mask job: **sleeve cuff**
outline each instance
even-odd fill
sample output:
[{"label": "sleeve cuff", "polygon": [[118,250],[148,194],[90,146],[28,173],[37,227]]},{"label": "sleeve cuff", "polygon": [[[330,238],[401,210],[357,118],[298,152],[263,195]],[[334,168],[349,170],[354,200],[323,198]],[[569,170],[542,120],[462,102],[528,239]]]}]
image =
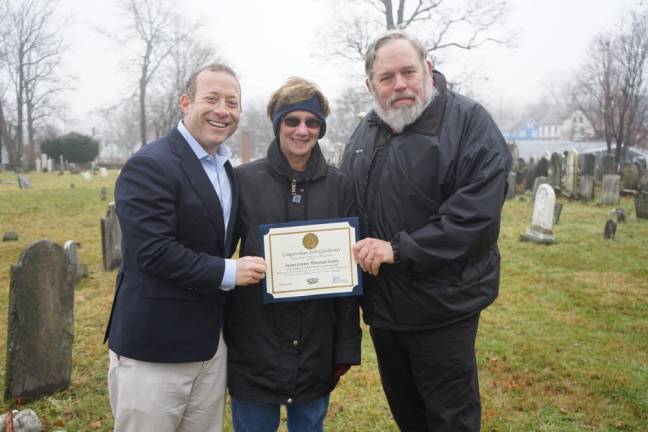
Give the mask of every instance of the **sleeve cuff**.
[{"label": "sleeve cuff", "polygon": [[232,290],[235,286],[236,276],[236,261],[232,259],[225,259],[225,268],[222,281],[220,287],[221,290],[226,291]]}]

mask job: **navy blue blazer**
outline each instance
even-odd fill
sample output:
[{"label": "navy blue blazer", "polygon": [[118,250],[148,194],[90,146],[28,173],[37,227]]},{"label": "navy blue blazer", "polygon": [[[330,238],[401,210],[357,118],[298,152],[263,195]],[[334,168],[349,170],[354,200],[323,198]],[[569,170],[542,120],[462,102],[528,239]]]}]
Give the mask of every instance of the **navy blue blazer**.
[{"label": "navy blue blazer", "polygon": [[235,248],[234,229],[238,199],[238,193],[231,164],[227,163],[226,167],[232,186],[232,208],[228,230],[225,232],[222,209],[216,193],[197,156],[175,127],[167,136],[146,145],[131,157],[122,168],[115,189],[116,209],[122,232],[122,262],[117,276],[115,296],[105,336],[111,350],[120,355],[149,362],[186,362],[205,361],[213,357],[217,349],[222,322],[224,293],[220,288],[225,266],[224,257],[230,258]]}]

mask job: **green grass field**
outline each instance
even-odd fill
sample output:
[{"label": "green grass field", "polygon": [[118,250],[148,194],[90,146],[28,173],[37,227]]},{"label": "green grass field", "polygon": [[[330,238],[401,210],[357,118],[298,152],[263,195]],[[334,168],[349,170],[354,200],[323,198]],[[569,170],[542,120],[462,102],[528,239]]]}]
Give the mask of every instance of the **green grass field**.
[{"label": "green grass field", "polygon": [[[512,200],[505,205],[501,234],[502,270],[500,297],[483,313],[477,342],[480,371],[484,431],[648,431],[648,220],[636,220],[633,201],[624,198],[620,206],[630,213],[627,224],[619,224],[615,241],[604,240],[602,233],[610,206],[565,202],[560,223],[553,228],[559,243],[550,247],[517,241],[529,224],[533,207],[530,201]],[[85,431],[112,431],[112,420],[106,391],[107,348],[102,342],[113,296],[115,273],[102,270],[99,223],[108,203],[99,199],[99,188],[106,186],[112,198],[116,172],[111,170],[109,178],[94,177],[89,183],[79,175],[29,174],[33,188],[19,191],[14,173],[0,173],[0,234],[10,230],[19,232],[19,242],[0,242],[0,385],[4,393],[9,271],[23,249],[35,240],[48,239],[62,244],[71,238],[81,243],[80,255],[91,275],[78,284],[75,299],[75,337],[71,388],[20,407],[3,401],[1,410],[30,407],[36,411],[48,430]],[[380,384],[373,347],[365,327],[362,366],[352,368],[333,393],[326,429],[332,431],[398,431],[392,420]],[[225,430],[232,430],[228,418]]]}]

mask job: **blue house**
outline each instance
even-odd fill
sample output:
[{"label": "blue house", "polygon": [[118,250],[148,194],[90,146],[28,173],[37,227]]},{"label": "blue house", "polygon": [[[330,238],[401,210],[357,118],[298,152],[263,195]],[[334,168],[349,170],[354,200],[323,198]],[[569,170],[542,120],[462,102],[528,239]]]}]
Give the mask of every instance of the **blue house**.
[{"label": "blue house", "polygon": [[515,139],[520,140],[524,140],[537,139],[539,135],[539,124],[534,120],[530,119],[525,121],[518,125],[515,131]]}]

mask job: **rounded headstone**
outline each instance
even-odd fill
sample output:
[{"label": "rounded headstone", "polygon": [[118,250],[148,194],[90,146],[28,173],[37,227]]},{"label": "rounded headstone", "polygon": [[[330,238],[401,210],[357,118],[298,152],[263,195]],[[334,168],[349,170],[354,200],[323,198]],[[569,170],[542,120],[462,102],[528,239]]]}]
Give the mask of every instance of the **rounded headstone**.
[{"label": "rounded headstone", "polygon": [[2,241],[4,242],[11,241],[17,241],[19,237],[17,233],[14,231],[8,231],[4,233]]}]

